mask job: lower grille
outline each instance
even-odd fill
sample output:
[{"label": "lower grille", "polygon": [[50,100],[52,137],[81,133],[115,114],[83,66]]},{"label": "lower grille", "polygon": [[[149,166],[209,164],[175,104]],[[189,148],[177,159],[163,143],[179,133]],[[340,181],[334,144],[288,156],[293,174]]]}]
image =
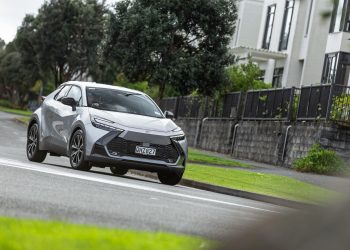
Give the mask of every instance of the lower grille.
[{"label": "lower grille", "polygon": [[104,146],[96,144],[94,145],[96,146],[94,146],[92,154],[97,154],[105,156],[108,156],[104,147]]},{"label": "lower grille", "polygon": [[129,141],[119,137],[116,137],[107,144],[107,147],[110,154],[115,155],[117,152],[117,155],[134,157],[146,159],[159,160],[164,161],[168,163],[175,163],[179,156],[178,152],[175,147],[171,144],[167,145],[163,145],[151,144],[146,147],[155,148],[156,150],[156,155],[154,156],[141,155],[135,153],[136,146],[143,146],[143,143],[139,142]]}]

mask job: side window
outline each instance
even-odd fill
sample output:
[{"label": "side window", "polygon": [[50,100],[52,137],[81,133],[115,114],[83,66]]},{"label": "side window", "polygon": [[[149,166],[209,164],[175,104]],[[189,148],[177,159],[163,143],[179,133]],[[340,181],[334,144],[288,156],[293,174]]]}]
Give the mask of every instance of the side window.
[{"label": "side window", "polygon": [[72,86],[66,85],[68,86],[63,87],[60,92],[56,95],[54,99],[58,101],[59,101],[64,97],[65,97],[71,87]]},{"label": "side window", "polygon": [[72,86],[72,87],[69,92],[67,96],[68,97],[70,97],[74,99],[79,107],[82,106],[82,93],[80,88],[76,86]]}]

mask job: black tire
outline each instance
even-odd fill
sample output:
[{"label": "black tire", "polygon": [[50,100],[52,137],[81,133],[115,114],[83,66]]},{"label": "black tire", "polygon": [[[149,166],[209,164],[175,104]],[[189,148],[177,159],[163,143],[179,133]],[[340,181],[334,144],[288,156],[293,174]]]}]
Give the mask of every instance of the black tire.
[{"label": "black tire", "polygon": [[178,184],[181,180],[183,175],[183,173],[169,172],[159,172],[158,174],[158,178],[162,184],[174,186]]},{"label": "black tire", "polygon": [[117,167],[110,167],[111,172],[115,175],[122,176],[126,174],[127,174],[128,170],[128,169]]},{"label": "black tire", "polygon": [[69,154],[70,163],[72,168],[78,170],[85,171],[89,171],[92,167],[89,162],[85,160],[85,138],[84,134],[82,130],[77,130],[73,135],[70,141]]},{"label": "black tire", "polygon": [[27,144],[26,149],[27,157],[29,161],[41,163],[45,160],[47,153],[48,152],[39,150],[39,127],[37,123],[33,123],[29,129],[28,131],[27,138]]}]

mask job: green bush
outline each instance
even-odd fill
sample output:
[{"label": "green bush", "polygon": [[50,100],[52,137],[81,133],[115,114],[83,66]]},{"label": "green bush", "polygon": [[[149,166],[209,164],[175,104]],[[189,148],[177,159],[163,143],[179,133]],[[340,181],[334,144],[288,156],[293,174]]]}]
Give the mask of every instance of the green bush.
[{"label": "green bush", "polygon": [[335,151],[322,148],[319,144],[314,144],[310,150],[305,158],[298,159],[293,162],[293,166],[297,171],[306,172],[310,172],[320,174],[333,175],[342,173],[344,171],[345,165],[342,159],[337,155]]}]

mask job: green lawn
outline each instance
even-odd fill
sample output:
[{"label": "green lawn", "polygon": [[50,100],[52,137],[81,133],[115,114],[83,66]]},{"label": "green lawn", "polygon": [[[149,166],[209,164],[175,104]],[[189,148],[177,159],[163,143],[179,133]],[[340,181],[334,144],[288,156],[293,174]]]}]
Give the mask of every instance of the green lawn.
[{"label": "green lawn", "polygon": [[0,106],[0,111],[6,112],[9,113],[18,114],[16,115],[31,116],[32,114],[32,112],[31,111],[16,109],[8,108]]},{"label": "green lawn", "polygon": [[161,232],[154,233],[150,232],[146,232],[130,231],[95,227],[91,226],[75,225],[58,222],[49,222],[8,218],[0,218],[0,250],[46,250],[77,249],[88,250],[93,249],[104,250],[109,249],[128,250],[159,250],[182,250],[209,249],[212,243],[206,240],[196,237],[184,236]]},{"label": "green lawn", "polygon": [[188,164],[183,178],[192,180],[211,184],[235,189],[257,193],[292,200],[313,203],[323,202],[332,197],[336,197],[337,193],[311,184],[306,183],[287,177],[270,174],[257,173],[243,170],[219,168],[198,165]]},{"label": "green lawn", "polygon": [[189,148],[189,162],[196,163],[210,164],[226,166],[237,167],[251,167],[250,165],[242,163],[232,160],[210,155],[194,149],[193,148]]}]

